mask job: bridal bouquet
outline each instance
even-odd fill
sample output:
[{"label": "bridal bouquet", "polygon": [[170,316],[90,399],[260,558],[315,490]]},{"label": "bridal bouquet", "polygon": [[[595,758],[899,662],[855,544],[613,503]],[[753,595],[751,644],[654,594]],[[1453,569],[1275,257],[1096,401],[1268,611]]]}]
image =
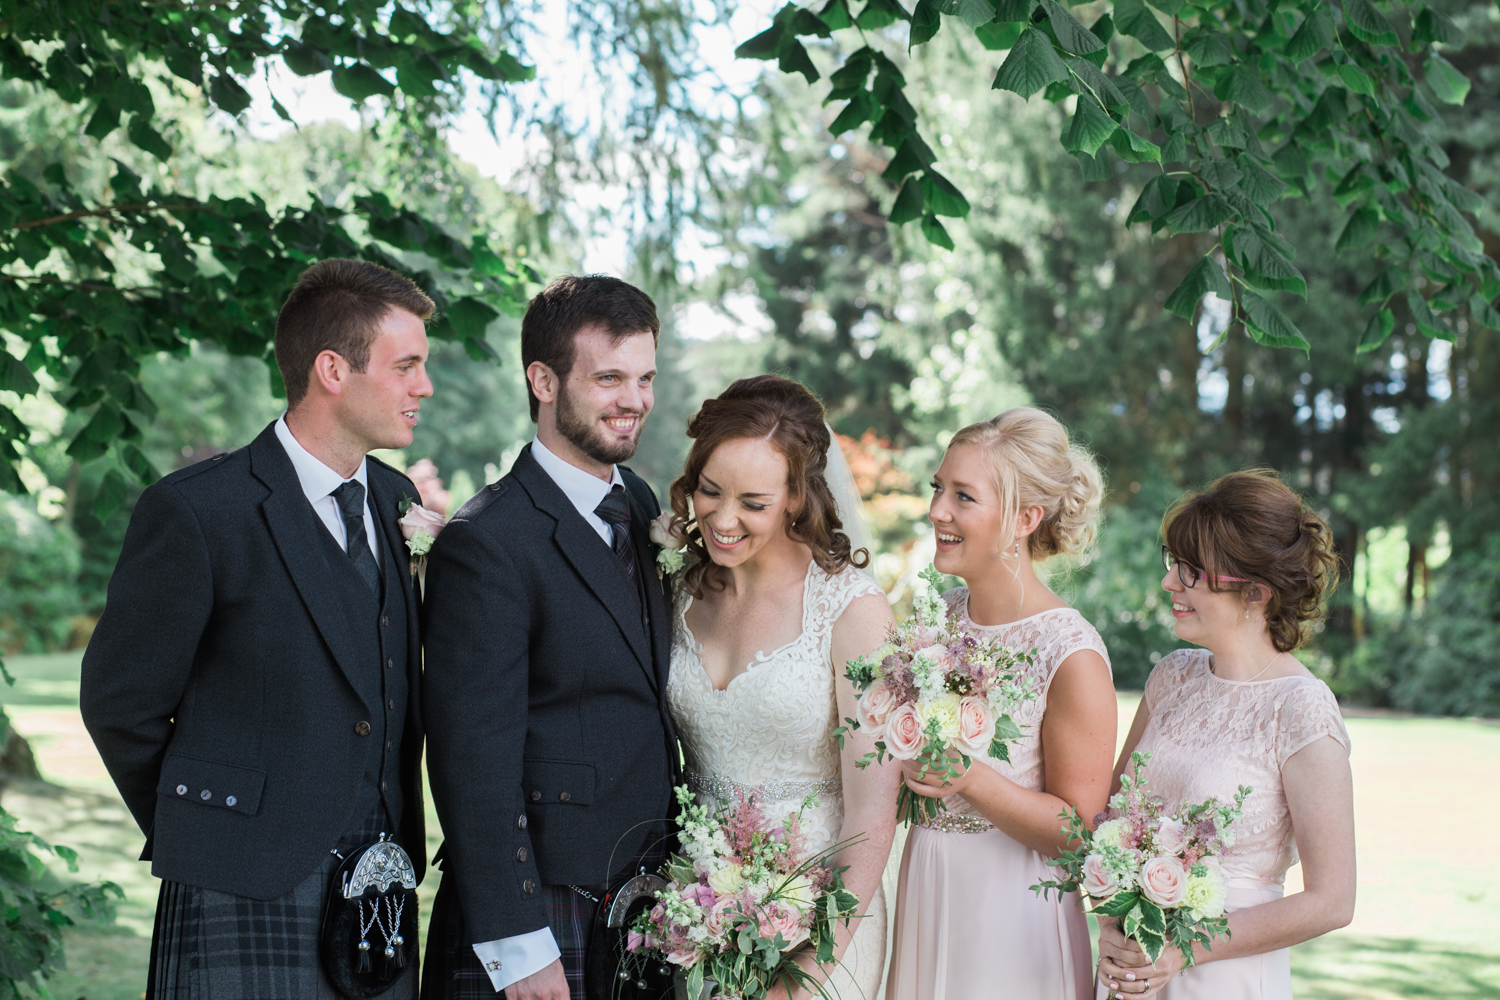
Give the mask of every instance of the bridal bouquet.
[{"label": "bridal bouquet", "polygon": [[1063,873],[1059,880],[1045,881],[1031,887],[1045,897],[1051,888],[1063,893],[1082,889],[1094,914],[1116,917],[1125,936],[1136,941],[1154,963],[1168,944],[1181,949],[1187,965],[1193,964],[1192,945],[1197,942],[1210,947],[1212,939],[1229,934],[1224,915],[1228,886],[1217,857],[1234,842],[1233,823],[1240,818],[1249,787],[1240,785],[1231,806],[1212,799],[1166,812],[1161,799],[1151,794],[1141,772],[1151,754],[1136,752],[1132,754],[1132,775],[1121,776],[1121,790],[1110,799],[1108,817],[1091,832],[1074,809],[1068,815],[1068,835],[1080,845],[1049,862]]},{"label": "bridal bouquet", "polygon": [[[955,750],[965,770],[971,765],[970,753],[1009,761],[1007,742],[1022,735],[1009,714],[1019,702],[1036,696],[1016,675],[1017,664],[1031,664],[1035,651],[1020,653],[975,632],[953,617],[940,595],[941,575],[931,566],[920,575],[928,589],[916,598],[913,614],[898,626],[888,642],[869,656],[849,661],[846,674],[858,694],[855,719],[846,719],[847,726],[837,730],[841,746],[845,732],[860,729],[876,739],[876,749],[859,762],[860,767],[889,758],[921,761],[923,775],[930,771],[954,778],[962,773],[951,752]],[[914,795],[903,783],[898,798],[898,815],[907,823],[930,820],[946,809],[941,800]]]},{"label": "bridal bouquet", "polygon": [[716,996],[734,1000],[761,1000],[781,977],[821,993],[816,980],[791,957],[803,944],[821,965],[833,964],[835,922],[858,916],[859,899],[843,887],[842,868],[829,867],[828,856],[850,845],[840,842],[822,853],[809,852],[801,826],[801,812],[815,801],[811,795],[797,812],[773,821],[752,795],[739,794],[735,802],[721,801],[717,808],[697,803],[687,787],[675,790],[682,808],[678,821],[681,853],[670,858],[660,872],[667,885],[656,893],[657,904],[639,915],[626,940],[629,953],[656,955],[683,970],[689,997],[701,997],[707,979],[718,985]]}]

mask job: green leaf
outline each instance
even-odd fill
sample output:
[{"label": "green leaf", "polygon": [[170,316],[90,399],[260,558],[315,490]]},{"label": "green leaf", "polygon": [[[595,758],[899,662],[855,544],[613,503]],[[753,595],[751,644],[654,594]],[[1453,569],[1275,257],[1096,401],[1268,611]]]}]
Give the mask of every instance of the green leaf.
[{"label": "green leaf", "polygon": [[1082,151],[1074,151],[1072,155],[1081,168],[1083,179],[1086,183],[1106,180],[1113,176],[1112,164],[1108,155],[1102,150],[1096,155],[1090,155]]},{"label": "green leaf", "polygon": [[1229,35],[1221,27],[1204,25],[1193,29],[1184,36],[1183,49],[1193,60],[1196,67],[1205,68],[1230,64],[1233,60],[1234,52]]},{"label": "green leaf", "polygon": [[1132,163],[1150,162],[1161,163],[1161,149],[1150,141],[1121,126],[1110,137],[1110,143],[1122,160]]},{"label": "green leaf", "polygon": [[1351,214],[1336,242],[1335,250],[1342,251],[1356,249],[1368,245],[1377,237],[1379,225],[1379,217],[1375,209],[1367,205],[1363,205]]},{"label": "green leaf", "polygon": [[361,102],[375,95],[390,97],[395,93],[395,85],[389,82],[370,66],[364,63],[356,63],[351,65],[337,67],[332,72],[332,83],[337,92],[355,102]]},{"label": "green leaf", "polygon": [[843,30],[853,26],[853,21],[851,17],[845,0],[828,0],[828,2],[819,13],[818,16],[831,31]]},{"label": "green leaf", "polygon": [[250,94],[233,78],[225,74],[220,74],[213,79],[209,88],[210,97],[216,106],[232,116],[237,116],[251,105],[252,101]]},{"label": "green leaf", "polygon": [[1073,17],[1067,10],[1054,0],[1041,0],[1042,7],[1046,10],[1050,24],[1062,48],[1072,54],[1083,55],[1103,49],[1105,44]]},{"label": "green leaf", "polygon": [[111,101],[107,99],[100,103],[89,120],[84,130],[86,135],[101,141],[118,127],[121,115],[119,107]]},{"label": "green leaf", "polygon": [[1263,84],[1258,66],[1242,62],[1235,65],[1227,72],[1222,74],[1214,88],[1215,95],[1224,101],[1234,102],[1254,114],[1262,114],[1272,106],[1272,97]]},{"label": "green leaf", "polygon": [[1248,331],[1256,342],[1266,346],[1298,348],[1310,353],[1310,345],[1290,319],[1272,304],[1252,291],[1242,290],[1240,294],[1241,313]]},{"label": "green leaf", "polygon": [[1387,19],[1375,9],[1370,0],[1343,0],[1343,11],[1346,23],[1355,36],[1367,44],[1395,46],[1399,44],[1399,39],[1393,27]]},{"label": "green leaf", "polygon": [[1025,23],[1007,22],[995,20],[975,29],[976,36],[984,48],[993,51],[1003,51],[1012,48],[1026,29]]},{"label": "green leaf", "polygon": [[1045,32],[1035,29],[1027,29],[1011,50],[996,76],[992,89],[1009,90],[1027,99],[1049,83],[1070,81],[1068,69],[1054,49]]},{"label": "green leaf", "polygon": [[1448,61],[1434,51],[1429,56],[1424,67],[1425,80],[1439,100],[1449,104],[1463,105],[1471,86],[1469,79]]},{"label": "green leaf", "polygon": [[956,0],[956,15],[972,29],[976,29],[995,20],[996,10],[989,0]]},{"label": "green leaf", "polygon": [[783,44],[778,63],[779,70],[786,74],[801,73],[809,84],[814,83],[820,78],[820,74],[812,62],[807,50],[799,41],[791,40]]},{"label": "green leaf", "polygon": [[1384,269],[1367,285],[1358,298],[1359,304],[1368,304],[1383,302],[1406,286],[1407,276],[1405,271],[1392,266]]},{"label": "green leaf", "polygon": [[1278,249],[1251,228],[1233,227],[1226,231],[1224,245],[1230,260],[1244,270],[1246,282],[1256,288],[1290,292],[1306,297],[1306,283],[1302,274]]},{"label": "green leaf", "polygon": [[997,0],[997,7],[996,20],[1003,22],[1011,22],[1025,24],[1030,22],[1032,14],[1036,7],[1038,0]]},{"label": "green leaf", "polygon": [[461,340],[483,340],[487,327],[500,315],[497,311],[477,298],[466,297],[458,300],[451,305],[446,316],[447,320]]},{"label": "green leaf", "polygon": [[1408,289],[1406,296],[1409,311],[1420,332],[1432,338],[1450,341],[1454,340],[1454,335],[1444,322],[1436,316],[1427,302],[1416,289]]},{"label": "green leaf", "polygon": [[734,49],[735,58],[747,59],[768,60],[776,57],[782,37],[786,30],[786,26],[778,20],[770,27],[754,36]]},{"label": "green leaf", "polygon": [[870,0],[855,21],[858,27],[868,30],[876,30],[890,25],[899,20],[910,20],[910,16],[896,0]]},{"label": "green leaf", "polygon": [[135,444],[126,444],[120,450],[120,455],[123,462],[136,478],[137,482],[143,486],[151,485],[161,478],[161,474]]},{"label": "green leaf", "polygon": [[1148,50],[1155,52],[1175,49],[1174,38],[1167,32],[1142,0],[1116,0],[1113,10],[1114,24],[1119,31],[1142,42]]},{"label": "green leaf", "polygon": [[1131,107],[1122,90],[1093,63],[1084,57],[1070,56],[1064,61],[1076,77],[1108,109],[1123,115]]},{"label": "green leaf", "polygon": [[896,226],[920,219],[923,213],[924,193],[919,179],[913,177],[906,180],[896,198],[888,216],[889,221]]},{"label": "green leaf", "polygon": [[829,126],[830,134],[837,136],[856,128],[865,122],[873,120],[879,115],[881,108],[868,91],[860,90],[853,95],[846,106]]},{"label": "green leaf", "polygon": [[1394,328],[1395,322],[1393,311],[1388,307],[1380,310],[1372,316],[1365,326],[1359,343],[1356,349],[1357,353],[1367,353],[1376,349],[1387,339]]},{"label": "green leaf", "polygon": [[1197,169],[1198,176],[1208,183],[1212,190],[1227,192],[1233,190],[1243,175],[1238,166],[1231,159],[1207,159]]},{"label": "green leaf", "polygon": [[1455,47],[1462,47],[1466,40],[1465,33],[1450,19],[1445,14],[1425,6],[1416,19],[1412,39],[1412,50],[1416,51],[1422,44],[1439,43]]},{"label": "green leaf", "polygon": [[922,175],[921,181],[926,207],[935,215],[960,218],[966,217],[970,210],[970,205],[958,188],[949,180],[929,167]]},{"label": "green leaf", "polygon": [[1185,320],[1191,321],[1199,301],[1205,294],[1212,292],[1221,299],[1229,302],[1232,298],[1231,286],[1221,266],[1210,256],[1204,256],[1192,268],[1164,303],[1164,308]]},{"label": "green leaf", "polygon": [[929,243],[951,251],[954,249],[954,244],[949,234],[935,215],[928,213],[921,220],[921,231]]},{"label": "green leaf", "polygon": [[1164,914],[1161,908],[1143,896],[1140,901],[1141,915],[1140,923],[1141,927],[1155,934],[1164,936],[1166,931]]},{"label": "green leaf", "polygon": [[1469,307],[1471,318],[1482,325],[1492,330],[1500,331],[1500,312],[1480,293],[1474,293],[1469,300]]},{"label": "green leaf", "polygon": [[1354,92],[1368,96],[1375,96],[1375,85],[1373,79],[1360,68],[1350,63],[1341,63],[1336,66],[1336,71],[1339,78],[1348,89]]},{"label": "green leaf", "polygon": [[[918,0],[911,16],[908,47],[909,51],[917,46],[928,41],[937,34],[941,26],[941,9],[947,0]],[[992,18],[994,9],[989,9]]]},{"label": "green leaf", "polygon": [[133,144],[165,162],[171,158],[173,150],[162,135],[142,116],[134,115],[128,129],[128,136]]},{"label": "green leaf", "polygon": [[123,505],[125,498],[125,480],[118,469],[110,469],[101,482],[90,513],[101,522],[106,520]]},{"label": "green leaf", "polygon": [[1232,218],[1236,214],[1226,198],[1217,193],[1210,193],[1181,205],[1166,216],[1163,222],[1176,234],[1202,232],[1212,229]]},{"label": "green leaf", "polygon": [[891,184],[899,184],[905,177],[930,165],[934,159],[924,143],[919,138],[911,137],[901,143],[885,171],[880,175]]},{"label": "green leaf", "polygon": [[1290,39],[1283,51],[1286,58],[1295,64],[1310,58],[1329,46],[1333,42],[1335,35],[1335,25],[1327,5],[1320,5],[1309,14]]},{"label": "green leaf", "polygon": [[1246,155],[1238,158],[1237,164],[1243,172],[1238,184],[1240,191],[1255,205],[1263,209],[1267,209],[1284,195],[1288,185],[1271,173],[1253,156]]},{"label": "green leaf", "polygon": [[1122,917],[1129,913],[1137,904],[1141,898],[1138,892],[1119,892],[1109,900],[1093,907],[1093,913],[1107,916]]},{"label": "green leaf", "polygon": [[0,347],[0,391],[10,391],[22,396],[35,392],[39,387],[39,383],[25,363],[15,357],[2,347]]},{"label": "green leaf", "polygon": [[1077,104],[1077,109],[1062,139],[1063,149],[1072,152],[1081,151],[1093,156],[1118,128],[1117,122],[1107,114],[1103,106],[1091,97],[1080,95]]},{"label": "green leaf", "polygon": [[1179,179],[1163,173],[1155,176],[1146,183],[1127,217],[1127,224],[1152,221],[1162,217],[1175,207]]}]

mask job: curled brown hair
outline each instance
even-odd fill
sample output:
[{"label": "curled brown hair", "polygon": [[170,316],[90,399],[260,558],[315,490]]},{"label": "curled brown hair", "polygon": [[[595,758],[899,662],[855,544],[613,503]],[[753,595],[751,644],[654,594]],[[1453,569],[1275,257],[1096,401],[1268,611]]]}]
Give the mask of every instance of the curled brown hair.
[{"label": "curled brown hair", "polygon": [[[1319,620],[1322,603],[1338,583],[1338,571],[1331,530],[1324,520],[1271,470],[1258,469],[1224,475],[1202,492],[1182,497],[1165,513],[1161,532],[1171,556],[1208,574],[1205,584],[1212,590],[1245,592],[1259,584],[1269,592],[1264,614],[1276,649],[1284,653],[1294,650],[1304,641],[1303,623]],[[1221,576],[1243,577],[1251,583],[1228,583],[1215,579]]]},{"label": "curled brown hair", "polygon": [[785,458],[788,468],[787,486],[791,493],[786,531],[791,540],[807,545],[820,568],[833,575],[851,564],[861,568],[869,564],[867,550],[851,551],[851,541],[843,531],[834,497],[825,478],[828,451],[832,443],[823,406],[813,393],[802,384],[775,374],[737,380],[715,399],[707,400],[688,424],[687,435],[694,440],[681,475],[670,487],[670,501],[675,522],[685,530],[691,556],[683,583],[693,596],[702,597],[705,575],[712,564],[702,538],[701,528],[691,518],[689,503],[708,459],[719,446],[730,440],[765,439]]}]

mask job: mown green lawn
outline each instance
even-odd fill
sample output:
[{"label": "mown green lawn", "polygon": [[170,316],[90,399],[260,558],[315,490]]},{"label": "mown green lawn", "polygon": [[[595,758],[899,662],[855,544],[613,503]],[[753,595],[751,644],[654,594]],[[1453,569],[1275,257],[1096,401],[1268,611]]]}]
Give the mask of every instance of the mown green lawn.
[{"label": "mown green lawn", "polygon": [[[1352,717],[1346,720],[1352,738],[1359,845],[1360,897],[1352,926],[1293,950],[1293,970],[1297,995],[1304,1000],[1396,1000],[1400,998],[1500,998],[1500,856],[1493,849],[1500,816],[1500,726],[1473,721]],[[157,886],[146,865],[135,860],[143,841],[92,750],[77,715],[77,653],[43,657],[12,657],[6,661],[18,684],[0,695],[19,730],[31,739],[49,784],[19,784],[4,791],[4,805],[30,830],[80,850],[84,877],[116,880],[128,894],[115,928],[68,932],[69,969],[50,985],[57,1000],[136,1000],[142,996]],[[1126,729],[1137,698],[1121,694],[1121,734]],[[437,887],[436,877],[422,886],[424,907]],[[430,850],[440,837],[429,807]],[[1287,889],[1301,886],[1294,868]]]}]

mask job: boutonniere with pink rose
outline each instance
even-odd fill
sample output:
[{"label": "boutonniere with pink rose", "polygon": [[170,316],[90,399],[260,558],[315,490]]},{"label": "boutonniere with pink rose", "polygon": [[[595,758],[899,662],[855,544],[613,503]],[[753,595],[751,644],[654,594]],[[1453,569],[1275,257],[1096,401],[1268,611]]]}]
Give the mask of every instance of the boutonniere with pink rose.
[{"label": "boutonniere with pink rose", "polygon": [[401,517],[398,523],[410,554],[409,573],[425,584],[425,572],[427,556],[439,534],[448,520],[443,514],[430,510],[408,497],[404,496],[399,505]]},{"label": "boutonniere with pink rose", "polygon": [[688,543],[687,537],[675,520],[674,514],[669,511],[661,514],[650,523],[649,536],[651,542],[660,548],[656,556],[656,566],[658,578],[676,573],[681,570],[684,564],[686,547]]}]

